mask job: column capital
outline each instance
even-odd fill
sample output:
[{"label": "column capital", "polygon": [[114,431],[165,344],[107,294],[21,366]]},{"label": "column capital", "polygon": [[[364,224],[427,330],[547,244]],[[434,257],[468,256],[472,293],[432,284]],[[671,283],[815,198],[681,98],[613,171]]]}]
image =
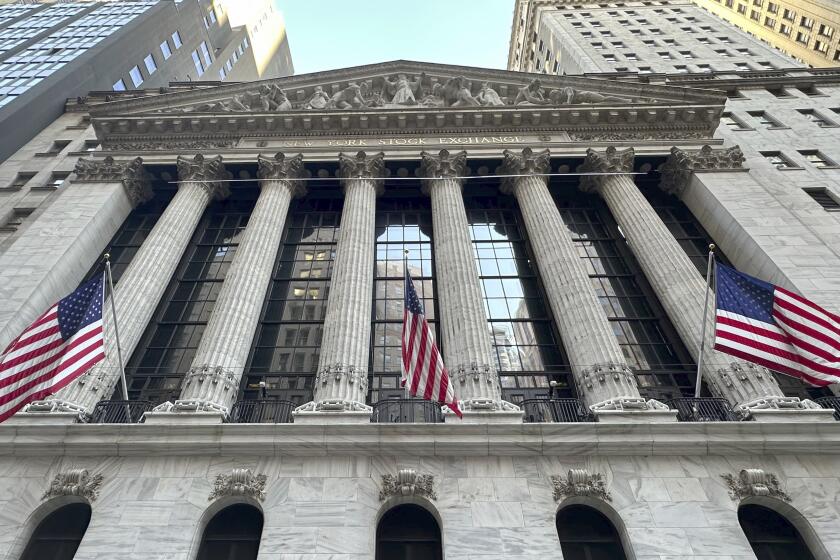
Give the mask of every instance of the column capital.
[{"label": "column capital", "polygon": [[[464,176],[466,173],[467,167],[466,163],[467,157],[467,152],[463,151],[452,153],[443,148],[437,155],[425,151],[421,152],[421,156],[420,175],[424,178],[423,185],[423,192],[428,195],[432,182],[436,179],[442,179],[446,178],[453,179]],[[462,184],[461,180],[457,179],[458,183]]]},{"label": "column capital", "polygon": [[[614,146],[610,146],[602,154],[591,148],[587,149],[585,160],[578,168],[578,172],[584,173],[588,172],[597,173],[627,173],[632,172],[635,154],[634,148],[629,148],[619,151]],[[594,192],[601,183],[601,177],[595,176],[582,176],[580,183],[580,188],[585,192]]]},{"label": "column capital", "polygon": [[178,156],[177,161],[178,176],[180,181],[197,183],[208,192],[210,196],[218,200],[223,200],[230,194],[227,182],[229,175],[224,166],[221,155],[213,158],[206,158],[199,153],[193,159],[183,156]]},{"label": "column capital", "polygon": [[339,152],[340,176],[345,189],[349,179],[365,179],[374,180],[377,195],[381,194],[383,189],[383,183],[382,178],[385,172],[384,163],[384,153],[367,154],[365,151],[360,151],[355,155],[349,155]]},{"label": "column capital", "polygon": [[151,186],[151,175],[143,168],[142,158],[138,157],[132,160],[116,161],[112,156],[108,156],[103,159],[87,159],[81,158],[77,161],[74,171],[77,182],[121,182],[133,206],[149,201],[154,195]]},{"label": "column capital", "polygon": [[261,153],[258,157],[258,178],[261,180],[290,180],[291,193],[293,197],[299,197],[306,194],[306,187],[305,182],[298,180],[304,176],[303,159],[303,154],[298,154],[288,158],[284,153],[278,152],[272,158],[264,157]]},{"label": "column capital", "polygon": [[743,153],[738,145],[727,148],[713,148],[706,144],[699,151],[687,151],[672,146],[670,157],[659,168],[661,178],[660,188],[670,194],[680,196],[687,186],[693,173],[699,170],[731,170],[735,169],[742,170],[745,159]]},{"label": "column capital", "polygon": [[[513,175],[527,175],[544,174],[550,172],[550,150],[546,149],[536,152],[527,146],[519,153],[509,150],[504,150],[502,169],[504,174]],[[518,177],[503,178],[501,189],[504,194],[512,194],[517,181]]]}]

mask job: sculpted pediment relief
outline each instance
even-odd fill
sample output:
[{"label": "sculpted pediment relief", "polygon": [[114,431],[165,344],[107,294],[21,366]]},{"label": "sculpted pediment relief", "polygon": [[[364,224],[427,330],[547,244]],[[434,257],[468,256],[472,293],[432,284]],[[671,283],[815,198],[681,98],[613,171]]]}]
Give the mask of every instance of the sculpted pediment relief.
[{"label": "sculpted pediment relief", "polygon": [[105,116],[119,112],[125,115],[142,113],[171,114],[280,113],[382,110],[439,109],[558,107],[574,105],[643,105],[664,104],[689,105],[721,103],[721,94],[668,86],[633,83],[573,76],[539,76],[515,72],[397,61],[389,63],[241,84],[222,85],[106,104],[94,108],[92,114]]}]

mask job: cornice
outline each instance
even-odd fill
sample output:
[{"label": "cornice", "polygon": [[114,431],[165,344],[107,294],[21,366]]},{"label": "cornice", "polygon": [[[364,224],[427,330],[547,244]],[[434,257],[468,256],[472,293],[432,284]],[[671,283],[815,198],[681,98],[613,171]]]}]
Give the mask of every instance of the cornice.
[{"label": "cornice", "polygon": [[204,425],[116,424],[53,424],[27,425],[6,423],[0,426],[0,453],[4,456],[181,456],[186,455],[237,456],[274,456],[297,455],[322,456],[342,454],[361,456],[394,455],[458,456],[521,455],[562,455],[566,456],[623,455],[647,456],[656,455],[832,455],[840,453],[840,431],[835,423],[710,422],[705,423],[615,424],[584,423],[578,424],[374,424],[352,425],[239,424]]}]

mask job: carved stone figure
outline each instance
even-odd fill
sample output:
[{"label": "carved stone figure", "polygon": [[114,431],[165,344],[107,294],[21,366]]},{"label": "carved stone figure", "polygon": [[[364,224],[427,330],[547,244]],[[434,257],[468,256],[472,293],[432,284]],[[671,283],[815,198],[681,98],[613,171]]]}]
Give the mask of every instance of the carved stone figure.
[{"label": "carved stone figure", "polygon": [[611,96],[606,96],[596,92],[581,90],[571,87],[566,87],[561,89],[552,91],[549,96],[551,103],[555,105],[586,104],[594,104],[608,102],[626,102],[627,100]]},{"label": "carved stone figure", "polygon": [[566,477],[558,476],[552,476],[553,494],[555,501],[559,501],[567,497],[580,496],[596,497],[605,501],[611,501],[612,499],[601,474],[597,473],[590,474],[586,469],[570,469]]},{"label": "carved stone figure", "polygon": [[391,97],[390,103],[400,105],[416,105],[417,101],[415,94],[419,92],[421,83],[425,77],[425,73],[422,73],[418,79],[413,80],[409,80],[405,74],[399,74],[394,82],[384,77],[384,88]]},{"label": "carved stone figure", "polygon": [[457,89],[455,96],[455,101],[449,106],[456,107],[462,107],[479,106],[480,104],[476,98],[472,96],[471,92],[467,85],[467,81],[464,77],[458,76],[455,82]]},{"label": "carved stone figure", "polygon": [[307,109],[313,109],[318,110],[325,109],[330,102],[330,98],[321,86],[316,86],[314,91],[310,98],[305,102],[304,107]]},{"label": "carved stone figure", "polygon": [[482,82],[480,91],[476,97],[477,100],[481,106],[505,106],[505,102],[494,89],[490,86],[488,82]]},{"label": "carved stone figure", "polygon": [[419,496],[434,500],[438,499],[434,490],[434,475],[418,475],[415,469],[401,469],[396,476],[388,474],[382,476],[382,486],[380,490],[380,501],[383,501],[392,496],[400,497],[415,496]]},{"label": "carved stone figure", "polygon": [[246,496],[261,501],[265,499],[265,489],[267,478],[265,474],[260,474],[254,475],[250,469],[242,468],[234,468],[227,474],[218,474],[215,480],[214,487],[207,500],[213,500],[221,497],[230,496]]},{"label": "carved stone figure", "polygon": [[103,480],[102,474],[91,475],[87,469],[73,469],[66,472],[57,474],[53,480],[50,486],[42,497],[42,500],[63,496],[76,496],[85,498],[90,501],[94,501],[97,497],[99,488]]},{"label": "carved stone figure", "polygon": [[348,86],[335,94],[329,101],[327,108],[344,109],[356,109],[369,106],[363,95],[361,86],[354,82],[350,82]]},{"label": "carved stone figure", "polygon": [[527,85],[519,89],[516,97],[514,101],[514,105],[546,105],[551,104],[551,100],[546,98],[543,91],[540,79],[534,79]]}]

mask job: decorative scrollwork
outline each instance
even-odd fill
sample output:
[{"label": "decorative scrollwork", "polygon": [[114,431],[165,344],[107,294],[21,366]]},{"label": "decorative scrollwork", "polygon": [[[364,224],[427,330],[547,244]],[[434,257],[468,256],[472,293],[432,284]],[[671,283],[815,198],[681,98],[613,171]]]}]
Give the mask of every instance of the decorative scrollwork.
[{"label": "decorative scrollwork", "polygon": [[411,496],[419,496],[434,500],[438,499],[434,490],[434,475],[420,475],[413,469],[401,469],[396,476],[388,474],[382,476],[382,484],[379,497],[381,502],[392,496],[402,497]]},{"label": "decorative scrollwork", "polygon": [[260,474],[254,475],[250,469],[244,468],[236,468],[225,474],[221,473],[216,476],[214,487],[208,498],[210,501],[226,496],[243,496],[262,501],[265,499],[265,489],[267,478],[265,474]]},{"label": "decorative scrollwork", "polygon": [[742,469],[737,476],[727,473],[721,475],[728,485],[730,495],[733,500],[738,500],[749,497],[762,497],[767,496],[777,498],[787,502],[791,502],[790,496],[781,489],[778,479],[775,474],[767,473],[761,469]]},{"label": "decorative scrollwork", "polygon": [[661,177],[660,188],[669,193],[679,196],[687,186],[692,174],[698,170],[723,170],[744,169],[743,164],[746,158],[738,145],[727,148],[713,148],[707,144],[698,151],[687,151],[672,146],[671,154],[664,164],[660,166],[659,170]]},{"label": "decorative scrollwork", "polygon": [[605,501],[611,501],[612,497],[601,474],[599,473],[590,473],[584,469],[570,469],[566,477],[558,476],[551,476],[551,480],[553,487],[553,494],[555,501],[560,501],[566,497],[579,496],[595,497]]},{"label": "decorative scrollwork", "polygon": [[99,474],[91,475],[87,469],[73,469],[66,472],[57,474],[49,487],[42,497],[42,500],[63,496],[76,496],[84,498],[90,501],[94,501],[98,496],[98,492],[103,480],[103,475]]}]

